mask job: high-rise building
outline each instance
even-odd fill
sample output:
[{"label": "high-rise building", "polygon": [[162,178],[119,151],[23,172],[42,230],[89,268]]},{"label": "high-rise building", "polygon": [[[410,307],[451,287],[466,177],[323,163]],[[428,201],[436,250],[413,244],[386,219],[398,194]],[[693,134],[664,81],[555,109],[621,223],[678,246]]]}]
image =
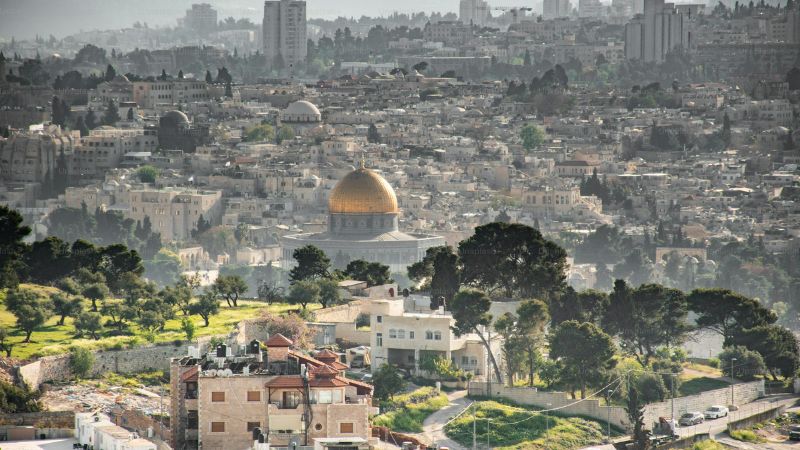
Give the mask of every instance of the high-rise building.
[{"label": "high-rise building", "polygon": [[689,26],[689,15],[678,10],[673,3],[664,3],[664,0],[644,0],[644,14],[637,17],[626,25],[625,34],[625,58],[660,63],[664,61],[668,53],[681,49],[689,49],[691,37]]},{"label": "high-rise building", "polygon": [[207,34],[216,31],[218,14],[216,10],[208,3],[204,3],[200,4],[192,4],[191,9],[187,10],[184,20],[184,26],[201,34]]},{"label": "high-rise building", "polygon": [[307,55],[306,12],[306,2],[301,0],[267,0],[264,4],[263,33],[263,46],[265,56],[270,63],[287,66],[303,63]]},{"label": "high-rise building", "polygon": [[459,11],[459,20],[465,24],[472,24],[478,26],[483,26],[487,25],[490,15],[490,6],[485,0],[460,0]]},{"label": "high-rise building", "polygon": [[572,6],[569,0],[543,0],[543,19],[547,20],[552,19],[567,17],[570,15]]},{"label": "high-rise building", "polygon": [[606,15],[606,6],[598,0],[579,0],[578,5],[578,9],[579,17],[600,17]]}]

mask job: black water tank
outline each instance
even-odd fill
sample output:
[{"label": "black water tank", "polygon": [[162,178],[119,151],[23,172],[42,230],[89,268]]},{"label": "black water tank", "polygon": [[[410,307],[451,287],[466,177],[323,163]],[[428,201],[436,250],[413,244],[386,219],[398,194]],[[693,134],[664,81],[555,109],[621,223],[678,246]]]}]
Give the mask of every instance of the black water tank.
[{"label": "black water tank", "polygon": [[226,353],[227,347],[225,344],[219,344],[216,348],[216,356],[219,357],[226,357]]},{"label": "black water tank", "polygon": [[261,429],[258,427],[257,427],[252,430],[252,436],[253,440],[258,440],[260,435],[261,435]]},{"label": "black water tank", "polygon": [[258,354],[260,351],[260,341],[253,339],[250,343],[248,349],[248,353],[251,354]]}]

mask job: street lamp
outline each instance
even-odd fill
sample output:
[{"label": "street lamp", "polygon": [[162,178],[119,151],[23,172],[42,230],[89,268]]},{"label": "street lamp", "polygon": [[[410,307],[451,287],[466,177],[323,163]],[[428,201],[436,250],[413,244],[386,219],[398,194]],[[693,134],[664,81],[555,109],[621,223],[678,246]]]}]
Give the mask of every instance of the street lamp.
[{"label": "street lamp", "polygon": [[730,373],[731,397],[731,405],[733,408],[734,404],[734,364],[737,360],[737,358],[731,358],[730,365]]}]

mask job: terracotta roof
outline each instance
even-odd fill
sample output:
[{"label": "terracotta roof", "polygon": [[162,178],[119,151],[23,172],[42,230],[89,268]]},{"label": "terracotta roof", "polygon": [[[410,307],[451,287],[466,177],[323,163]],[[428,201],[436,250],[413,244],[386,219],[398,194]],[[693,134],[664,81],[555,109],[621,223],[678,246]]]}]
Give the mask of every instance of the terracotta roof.
[{"label": "terracotta roof", "polygon": [[277,376],[265,383],[265,387],[274,388],[303,388],[303,381],[301,377],[296,375],[294,376],[287,376]]},{"label": "terracotta roof", "polygon": [[182,374],[181,373],[180,380],[181,382],[192,381],[197,381],[197,379],[199,372],[199,366],[194,366]]},{"label": "terracotta roof", "polygon": [[328,359],[338,360],[338,355],[330,350],[328,349],[324,349],[316,353],[315,357],[320,360],[323,361],[330,360]]},{"label": "terracotta roof", "polygon": [[345,370],[349,368],[347,365],[342,363],[338,361],[334,361],[330,363],[328,363],[328,366],[330,366],[339,371]]},{"label": "terracotta roof", "polygon": [[320,367],[318,366],[326,365],[325,363],[315,358],[298,351],[289,348],[289,355],[298,358],[299,361],[307,363],[315,367]]},{"label": "terracotta roof", "polygon": [[314,387],[339,387],[348,386],[347,382],[337,378],[321,378],[319,379],[313,379],[309,381],[309,386]]},{"label": "terracotta roof", "polygon": [[340,377],[335,378],[359,389],[361,391],[368,391],[369,395],[371,395],[373,391],[374,387],[372,384],[366,383],[361,381]]},{"label": "terracotta roof", "polygon": [[327,365],[316,367],[311,369],[310,372],[315,376],[331,378],[339,374],[339,372],[333,368]]},{"label": "terracotta roof", "polygon": [[265,346],[270,347],[288,347],[294,344],[292,341],[283,335],[278,333],[271,336],[264,344]]}]

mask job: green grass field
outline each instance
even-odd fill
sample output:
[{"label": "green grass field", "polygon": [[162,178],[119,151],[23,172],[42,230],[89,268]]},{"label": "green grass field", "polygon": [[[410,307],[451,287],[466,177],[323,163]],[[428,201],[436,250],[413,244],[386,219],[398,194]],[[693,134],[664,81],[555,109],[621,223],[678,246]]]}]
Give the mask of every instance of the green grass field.
[{"label": "green grass field", "polygon": [[[565,450],[584,447],[602,442],[604,438],[604,426],[598,422],[576,417],[561,417],[538,413],[535,408],[514,405],[505,402],[501,403],[493,400],[477,401],[475,411],[477,442],[487,442],[487,418],[489,419],[488,436],[491,447],[497,449],[534,449]],[[467,447],[472,446],[473,416],[472,411],[468,411],[445,428],[446,434],[452,439]]]},{"label": "green grass field", "polygon": [[679,388],[679,392],[681,396],[695,395],[706,391],[730,387],[729,383],[723,380],[707,377],[699,377],[686,380],[682,382]]},{"label": "green grass field", "polygon": [[[0,304],[0,325],[8,328],[11,333],[10,342],[15,344],[12,357],[19,359],[27,359],[31,357],[60,354],[68,352],[70,346],[81,346],[91,349],[116,349],[127,348],[147,344],[145,338],[141,335],[137,325],[131,324],[129,329],[130,335],[102,337],[98,340],[88,339],[76,339],[73,319],[67,318],[64,325],[58,326],[58,317],[51,318],[33,333],[30,343],[22,343],[25,337],[23,332],[15,328],[15,316],[7,311],[4,304]],[[239,300],[239,307],[229,308],[222,300],[219,314],[211,317],[209,326],[205,327],[202,318],[198,316],[190,316],[196,328],[195,335],[197,337],[229,333],[234,325],[243,320],[259,317],[265,309],[278,314],[299,308],[299,306],[284,303],[269,305],[257,301]],[[175,319],[167,321],[164,331],[155,336],[155,343],[185,340],[185,334],[181,329],[182,314],[178,311]],[[46,287],[35,286],[34,289],[41,289],[52,293],[58,289]],[[320,309],[320,304],[309,305],[310,310]],[[31,288],[31,285],[22,285],[26,288]],[[87,301],[86,308],[91,307]]]},{"label": "green grass field", "polygon": [[442,393],[437,393],[433,387],[424,387],[407,394],[395,396],[388,406],[398,408],[388,412],[374,417],[373,420],[373,425],[380,426],[385,426],[394,431],[405,432],[421,432],[423,423],[426,418],[434,412],[448,405],[448,400],[446,395]]}]

